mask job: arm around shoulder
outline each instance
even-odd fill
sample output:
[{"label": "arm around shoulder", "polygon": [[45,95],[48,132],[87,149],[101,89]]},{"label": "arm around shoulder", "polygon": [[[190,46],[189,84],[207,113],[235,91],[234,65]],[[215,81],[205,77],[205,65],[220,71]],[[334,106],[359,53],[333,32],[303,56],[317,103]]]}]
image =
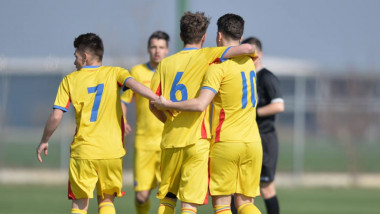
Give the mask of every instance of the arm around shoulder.
[{"label": "arm around shoulder", "polygon": [[228,58],[240,56],[245,55],[253,57],[257,56],[255,54],[255,49],[253,45],[249,44],[242,44],[238,46],[231,46],[227,51],[224,56],[224,58]]},{"label": "arm around shoulder", "polygon": [[158,98],[158,96],[153,93],[149,88],[138,82],[132,78],[129,78],[129,79],[125,81],[125,85],[129,88],[135,92],[148,99],[153,100]]}]

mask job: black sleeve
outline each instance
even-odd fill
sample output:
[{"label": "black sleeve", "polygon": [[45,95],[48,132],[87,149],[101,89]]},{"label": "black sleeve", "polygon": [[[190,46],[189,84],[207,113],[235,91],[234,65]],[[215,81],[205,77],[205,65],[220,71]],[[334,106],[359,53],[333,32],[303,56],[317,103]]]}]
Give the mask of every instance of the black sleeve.
[{"label": "black sleeve", "polygon": [[263,86],[266,88],[264,89],[270,101],[277,98],[282,98],[282,95],[280,89],[280,83],[276,76],[272,73],[268,71],[265,74],[263,77]]}]

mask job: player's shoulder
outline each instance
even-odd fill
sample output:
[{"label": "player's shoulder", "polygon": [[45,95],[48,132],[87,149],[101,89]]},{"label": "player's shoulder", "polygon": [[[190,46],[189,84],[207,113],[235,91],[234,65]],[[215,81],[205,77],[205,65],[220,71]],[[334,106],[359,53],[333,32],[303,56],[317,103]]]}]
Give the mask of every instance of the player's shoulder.
[{"label": "player's shoulder", "polygon": [[140,64],[136,65],[131,68],[130,73],[133,75],[135,75],[139,73],[151,70],[151,68],[150,70],[145,62],[144,64]]},{"label": "player's shoulder", "polygon": [[276,75],[272,72],[269,70],[265,68],[263,68],[258,71],[258,75],[262,76],[264,78],[275,78],[277,79]]},{"label": "player's shoulder", "polygon": [[147,68],[147,64],[145,63],[140,64],[136,65],[131,68],[131,72],[135,70],[147,69],[145,68]]},{"label": "player's shoulder", "polygon": [[279,81],[277,77],[274,73],[269,70],[265,68],[262,68],[262,69],[258,71],[257,75],[260,80],[260,82],[263,82],[265,84],[277,84]]}]

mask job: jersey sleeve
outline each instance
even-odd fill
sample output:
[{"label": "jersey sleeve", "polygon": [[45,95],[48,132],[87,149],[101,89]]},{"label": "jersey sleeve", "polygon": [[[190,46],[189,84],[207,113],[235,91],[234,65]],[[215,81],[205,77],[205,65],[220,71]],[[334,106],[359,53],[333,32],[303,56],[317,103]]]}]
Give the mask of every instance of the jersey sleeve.
[{"label": "jersey sleeve", "polygon": [[[132,90],[125,90],[127,91],[123,91],[121,95],[121,102],[122,102],[128,105],[129,104],[132,102],[134,95],[134,91]],[[140,81],[139,80],[136,76],[136,73],[133,67],[130,71],[130,73],[131,77],[135,79],[136,81]]]},{"label": "jersey sleeve", "polygon": [[207,59],[207,61],[211,63],[224,61],[224,56],[227,51],[228,51],[229,47],[213,47],[211,48],[202,48],[201,51],[203,52],[203,56]]},{"label": "jersey sleeve", "polygon": [[276,76],[271,73],[267,73],[263,78],[265,90],[267,93],[271,101],[276,100],[282,100],[282,95],[280,89],[280,85],[279,81]]},{"label": "jersey sleeve", "polygon": [[126,104],[127,104],[127,105],[131,103],[133,99],[134,93],[132,90],[125,90],[127,91],[123,91],[121,97],[121,101]]},{"label": "jersey sleeve", "polygon": [[68,80],[67,75],[61,82],[59,86],[57,94],[53,107],[53,109],[59,109],[65,112],[69,109],[69,106],[71,102],[70,98],[70,94]]},{"label": "jersey sleeve", "polygon": [[153,92],[154,93],[159,96],[162,95],[161,86],[161,80],[160,78],[163,67],[161,61],[158,66],[152,77],[151,83],[150,87]]},{"label": "jersey sleeve", "polygon": [[127,90],[129,88],[125,86],[125,82],[130,78],[132,78],[131,74],[128,72],[129,71],[123,68],[120,68],[117,73],[117,81],[118,85],[123,87],[123,91]]},{"label": "jersey sleeve", "polygon": [[213,91],[216,95],[219,90],[224,74],[223,70],[220,64],[212,64],[208,69],[205,74],[204,80],[203,80],[202,84],[201,89],[207,89]]}]

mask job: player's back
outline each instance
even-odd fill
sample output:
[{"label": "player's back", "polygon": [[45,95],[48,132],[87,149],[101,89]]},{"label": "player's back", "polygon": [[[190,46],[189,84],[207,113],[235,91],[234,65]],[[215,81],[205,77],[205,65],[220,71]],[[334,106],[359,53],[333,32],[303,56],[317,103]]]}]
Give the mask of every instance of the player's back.
[{"label": "player's back", "polygon": [[213,108],[212,123],[213,135],[215,142],[223,141],[232,142],[260,142],[260,138],[256,122],[256,106],[257,102],[256,85],[256,78],[255,67],[253,61],[250,57],[237,57],[221,63],[211,65],[205,75],[205,79],[201,87],[206,87],[211,88],[217,92],[213,100]]},{"label": "player's back", "polygon": [[71,148],[71,157],[89,159],[103,159],[120,157],[125,154],[122,138],[123,138],[122,128],[123,122],[120,100],[120,87],[124,84],[124,80],[130,77],[129,73],[125,69],[116,67],[101,66],[99,67],[85,67],[80,70],[67,75],[62,82],[57,97],[56,103],[60,103],[71,102],[75,110],[77,130]]},{"label": "player's back", "polygon": [[[173,102],[176,102],[194,98],[198,95],[201,83],[205,72],[211,62],[218,58],[221,58],[227,47],[221,47],[219,48],[187,49],[186,49],[166,58],[161,61],[153,77],[151,87],[157,94],[162,95]],[[208,122],[204,120],[205,112],[184,112],[173,112],[173,116],[169,116],[166,122],[165,122],[161,146],[162,148],[183,147],[196,143],[201,138],[207,139],[211,137]]]}]

